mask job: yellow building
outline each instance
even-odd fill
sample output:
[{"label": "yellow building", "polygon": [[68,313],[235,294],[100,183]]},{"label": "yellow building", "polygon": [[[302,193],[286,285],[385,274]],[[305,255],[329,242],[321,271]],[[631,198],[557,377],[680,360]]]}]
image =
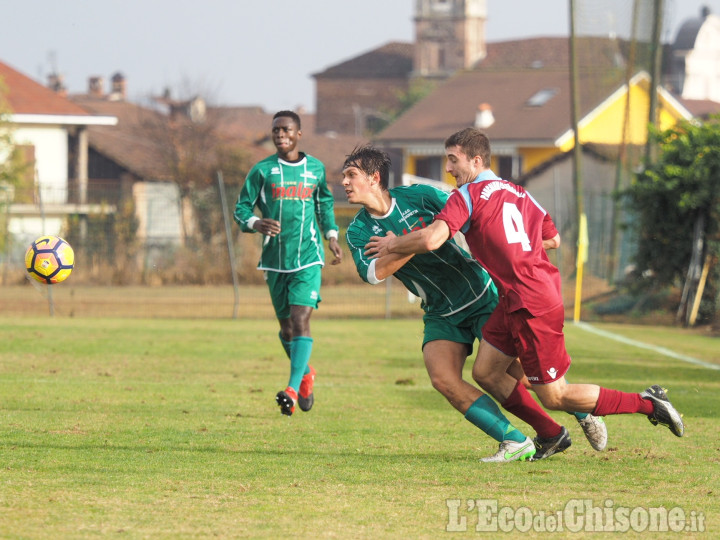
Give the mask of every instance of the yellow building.
[{"label": "yellow building", "polygon": [[[552,216],[565,240],[564,255],[560,253],[556,262],[566,277],[573,272],[575,239],[577,235],[577,197],[572,156],[575,139],[572,124],[572,96],[567,38],[538,38],[488,45],[488,55],[475,69],[458,72],[438,87],[377,136],[374,143],[391,151],[393,156],[402,156],[402,175],[443,181],[454,186],[454,179],[445,173],[444,141],[451,133],[475,125],[489,136],[492,152],[491,168],[501,177],[524,185]],[[590,229],[590,253],[589,272],[603,279],[620,275],[631,256],[621,255],[610,269],[616,255],[609,252],[615,212],[613,191],[629,180],[630,171],[643,157],[648,131],[651,90],[650,76],[644,71],[637,72],[626,82],[627,69],[618,54],[617,43],[609,39],[592,38],[585,48],[595,55],[591,68],[578,75],[578,126],[583,158],[581,165],[584,207]],[[682,99],[659,86],[657,90],[657,115],[659,128],[670,127],[680,120],[694,117]]]}]

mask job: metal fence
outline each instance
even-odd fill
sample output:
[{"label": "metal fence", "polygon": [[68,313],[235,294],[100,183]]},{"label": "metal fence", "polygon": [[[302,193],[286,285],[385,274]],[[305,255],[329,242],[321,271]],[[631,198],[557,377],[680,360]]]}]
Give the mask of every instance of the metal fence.
[{"label": "metal fence", "polygon": [[[273,316],[262,273],[256,267],[260,252],[260,234],[242,234],[234,223],[230,224],[230,243],[227,236],[225,219],[231,215],[239,188],[230,186],[226,195],[227,215],[223,215],[219,183],[182,201],[176,187],[168,183],[142,183],[125,192],[110,185],[104,193],[96,183],[89,204],[75,204],[71,193],[51,189],[16,191],[1,202],[0,280],[3,312],[45,312],[48,289],[45,285],[31,284],[24,268],[24,253],[33,239],[46,234],[59,235],[70,242],[76,253],[76,267],[66,283],[52,287],[60,314],[65,304],[67,314],[114,315],[148,314],[151,307],[161,316],[229,316],[236,312],[242,317]],[[358,208],[344,203],[336,203],[336,219],[340,228],[344,259],[341,265],[326,265],[323,275],[323,301],[319,316],[378,317],[421,316],[419,299],[409,295],[397,280],[388,280],[386,284],[372,286],[360,281],[345,243],[344,232]],[[601,211],[591,221],[591,237],[595,239],[583,288],[585,297],[595,296],[609,290],[604,262],[607,258],[605,237],[609,226],[605,212]],[[574,246],[570,240],[553,255],[554,262],[561,268],[568,307],[572,306],[574,287]],[[607,194],[588,206],[609,204]],[[238,289],[233,289],[233,267]]]}]

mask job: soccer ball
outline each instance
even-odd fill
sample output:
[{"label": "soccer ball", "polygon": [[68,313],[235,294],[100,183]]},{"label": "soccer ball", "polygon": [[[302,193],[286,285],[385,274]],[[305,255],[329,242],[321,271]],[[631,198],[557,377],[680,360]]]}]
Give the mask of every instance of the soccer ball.
[{"label": "soccer ball", "polygon": [[53,284],[61,282],[68,278],[74,267],[74,251],[67,241],[59,237],[53,236],[42,236],[35,240],[26,251],[25,258],[26,269],[32,278],[42,283]]}]

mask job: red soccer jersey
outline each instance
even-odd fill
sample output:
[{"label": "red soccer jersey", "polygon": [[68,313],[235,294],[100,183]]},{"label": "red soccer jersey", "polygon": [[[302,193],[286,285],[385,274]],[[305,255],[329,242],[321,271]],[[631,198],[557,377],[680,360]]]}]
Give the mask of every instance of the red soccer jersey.
[{"label": "red soccer jersey", "polygon": [[435,218],[447,222],[452,236],[459,230],[463,232],[471,252],[492,277],[500,293],[501,301],[508,312],[524,308],[537,317],[562,304],[560,272],[549,260],[542,244],[543,239],[553,238],[558,232],[548,213],[521,187],[485,172],[476,180],[463,186],[452,193],[443,209]]}]

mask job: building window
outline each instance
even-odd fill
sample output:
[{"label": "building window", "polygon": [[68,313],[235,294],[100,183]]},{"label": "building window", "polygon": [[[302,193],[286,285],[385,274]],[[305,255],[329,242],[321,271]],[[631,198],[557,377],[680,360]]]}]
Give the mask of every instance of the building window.
[{"label": "building window", "polygon": [[444,177],[443,172],[443,158],[438,156],[431,157],[420,157],[416,158],[416,176],[435,180],[442,181]]},{"label": "building window", "polygon": [[519,156],[514,156],[502,155],[497,158],[498,168],[497,174],[500,178],[510,180],[519,177],[522,171],[522,158]]}]

